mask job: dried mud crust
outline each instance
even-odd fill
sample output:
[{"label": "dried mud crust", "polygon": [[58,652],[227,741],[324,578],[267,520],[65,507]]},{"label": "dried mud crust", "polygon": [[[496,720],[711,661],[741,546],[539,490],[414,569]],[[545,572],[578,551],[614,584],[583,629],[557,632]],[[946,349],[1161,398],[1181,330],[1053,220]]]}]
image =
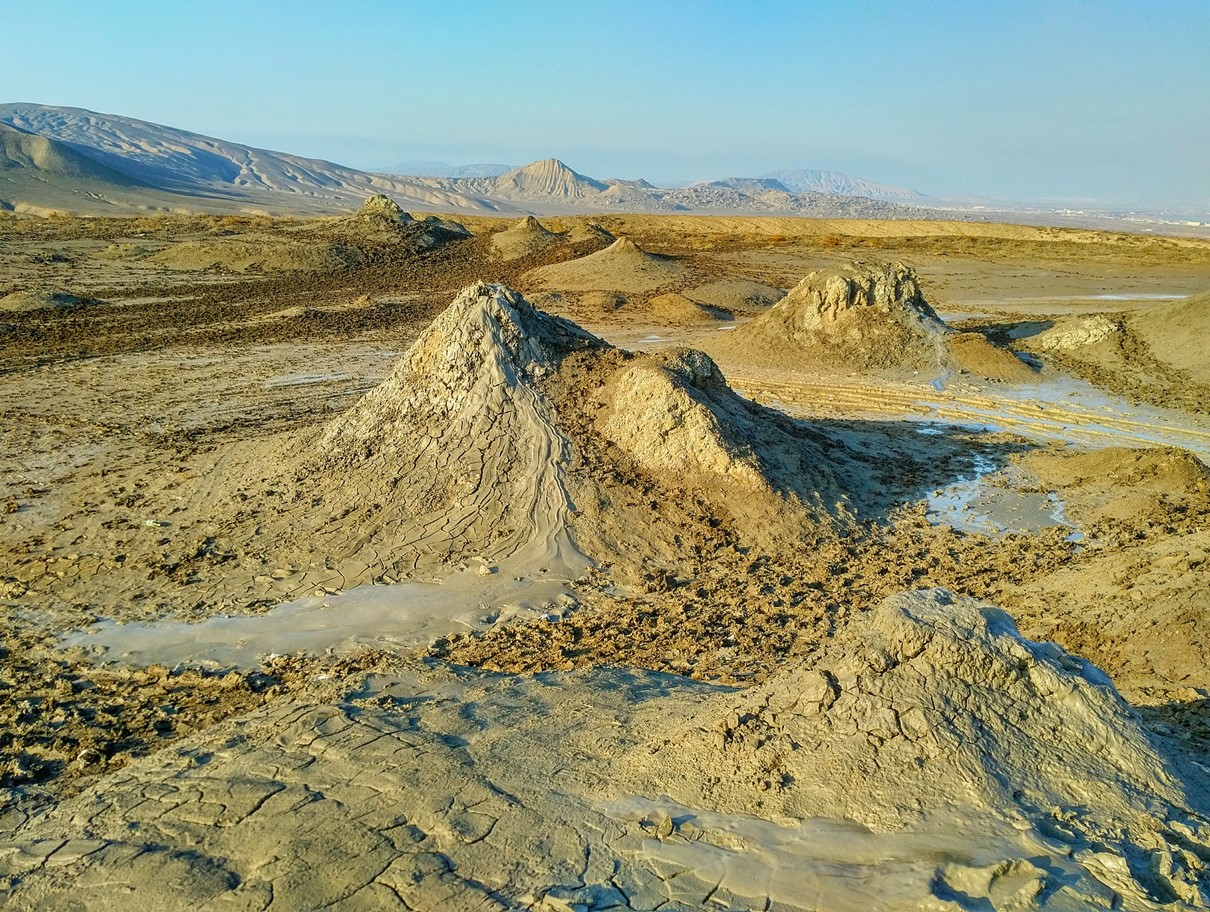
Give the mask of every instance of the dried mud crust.
[{"label": "dried mud crust", "polygon": [[500,671],[529,673],[610,664],[627,664],[731,685],[762,681],[791,657],[801,656],[888,595],[910,588],[940,586],[960,594],[1001,601],[1017,586],[1071,563],[1073,548],[1059,532],[1045,536],[1011,536],[999,542],[982,536],[968,536],[928,524],[920,513],[887,528],[869,526],[846,535],[823,534],[784,550],[755,553],[743,548],[733,529],[720,524],[713,540],[693,548],[694,559],[669,569],[652,562],[638,583],[650,591],[634,598],[589,598],[583,610],[563,620],[516,623],[478,635],[456,635],[434,645],[433,654],[453,662]]}]

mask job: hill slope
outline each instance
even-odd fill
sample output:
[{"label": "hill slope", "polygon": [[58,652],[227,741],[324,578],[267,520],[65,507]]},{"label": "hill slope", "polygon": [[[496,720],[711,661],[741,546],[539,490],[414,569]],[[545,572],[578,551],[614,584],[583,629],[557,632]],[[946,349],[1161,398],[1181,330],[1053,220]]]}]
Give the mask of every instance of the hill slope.
[{"label": "hill slope", "polygon": [[574,171],[558,159],[550,158],[533,162],[491,180],[482,187],[486,193],[494,197],[513,199],[518,198],[526,199],[537,196],[570,199],[582,199],[594,196],[607,189],[607,185]]},{"label": "hill slope", "polygon": [[0,123],[0,209],[23,211],[57,210],[120,213],[138,210],[186,207],[190,201],[158,190],[129,175],[81,153],[70,145]]},{"label": "hill slope", "polygon": [[490,212],[501,208],[489,201],[435,186],[430,181],[367,173],[325,161],[260,149],[119,115],[100,114],[83,109],[16,103],[0,105],[0,123],[53,140],[138,183],[186,195],[231,200],[277,212],[320,213],[357,207],[366,197],[384,192],[406,208]]}]

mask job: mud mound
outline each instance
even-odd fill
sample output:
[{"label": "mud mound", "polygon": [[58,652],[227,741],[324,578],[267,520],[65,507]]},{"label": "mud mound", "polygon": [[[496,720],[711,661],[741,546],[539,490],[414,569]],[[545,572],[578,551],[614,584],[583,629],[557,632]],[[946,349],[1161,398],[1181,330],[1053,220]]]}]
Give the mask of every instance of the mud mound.
[{"label": "mud mound", "polygon": [[925,299],[913,270],[900,264],[853,264],[811,273],[768,312],[731,334],[723,343],[728,349],[778,363],[814,364],[837,369],[882,370],[931,368],[946,363],[949,358],[943,340],[947,328]]},{"label": "mud mound", "polygon": [[736,314],[761,314],[786,296],[785,292],[767,285],[740,279],[724,279],[701,285],[687,292],[687,297],[699,304],[717,308]]},{"label": "mud mound", "polygon": [[662,324],[673,325],[690,325],[716,322],[727,316],[712,309],[698,304],[684,295],[673,292],[656,296],[645,303],[640,310],[641,314]]},{"label": "mud mound", "polygon": [[655,255],[644,250],[628,238],[620,238],[609,247],[591,255],[566,262],[539,268],[527,274],[528,278],[545,290],[645,292],[685,280],[694,274],[691,269],[673,258]]},{"label": "mud mound", "polygon": [[711,357],[695,349],[677,348],[637,358],[613,377],[601,394],[606,406],[598,422],[602,434],[645,470],[675,486],[696,488],[737,516],[757,521],[773,501],[800,505],[818,517],[848,515],[847,498],[834,473],[835,461],[824,456],[830,445],[821,435],[734,394]]},{"label": "mud mound", "polygon": [[385,381],[327,427],[304,458],[303,469],[308,489],[327,489],[325,496],[355,505],[392,504],[420,550],[452,556],[467,549],[509,553],[561,519],[568,503],[561,480],[569,443],[556,427],[549,403],[536,381],[554,371],[568,352],[605,345],[570,322],[541,313],[508,288],[480,284],[466,289],[414,343]]},{"label": "mud mound", "polygon": [[385,195],[379,194],[366,199],[356,216],[371,219],[380,219],[401,224],[410,224],[415,220],[394,201]]},{"label": "mud mound", "polygon": [[1011,351],[994,344],[985,336],[979,333],[951,333],[945,340],[955,365],[962,370],[990,380],[1016,382],[1025,382],[1037,377],[1037,371],[1019,358]]},{"label": "mud mound", "polygon": [[1137,449],[1111,447],[1090,452],[1058,455],[1046,453],[1032,455],[1026,459],[1030,467],[1046,468],[1048,479],[1061,486],[1114,485],[1127,489],[1144,488],[1153,493],[1185,493],[1210,491],[1210,468],[1190,452],[1172,447]]},{"label": "mud mound", "polygon": [[626,308],[629,302],[625,295],[615,292],[589,292],[579,296],[576,302],[578,310],[586,314],[597,315],[611,315]]},{"label": "mud mound", "polygon": [[[1101,671],[1053,644],[1034,644],[1020,637],[1010,617],[998,609],[933,589],[890,598],[814,658],[729,702],[719,701],[712,730],[702,729],[707,710],[687,730],[666,733],[657,754],[642,744],[616,764],[618,775],[645,782],[650,795],[662,791],[687,805],[743,813],[760,806],[763,815],[850,820],[882,833],[940,815],[948,828],[970,819],[1006,834],[1030,833],[1043,855],[1067,855],[1074,863],[1065,870],[1025,863],[1014,889],[1034,899],[1045,894],[1059,908],[1127,902],[1199,898],[1199,878],[1205,875],[1204,835],[1194,851],[1187,850],[1188,803],[1179,779],[1154,750],[1134,714]],[[935,888],[963,893],[980,872],[962,864],[939,867]],[[998,878],[1018,879],[988,870],[982,873],[983,889]]]},{"label": "mud mound", "polygon": [[1154,305],[1144,310],[1059,320],[1053,328],[1022,340],[1022,344],[1074,374],[1134,401],[1202,413],[1210,409],[1210,359],[1206,342],[1210,335],[1210,293],[1179,301]]},{"label": "mud mound", "polygon": [[451,241],[470,237],[470,232],[460,223],[431,215],[419,220],[404,211],[391,199],[382,194],[368,199],[359,210],[351,215],[320,223],[313,231],[338,238],[348,243],[394,246],[404,245],[415,251],[425,251]]},{"label": "mud mound", "polygon": [[568,243],[582,243],[590,241],[608,244],[614,243],[617,239],[611,232],[599,225],[594,223],[585,224],[576,222],[563,236]]},{"label": "mud mound", "polygon": [[1153,510],[1160,498],[1205,502],[1210,499],[1210,469],[1195,456],[1187,451],[1172,447],[1137,449],[1111,447],[1091,452],[1058,454],[1050,453],[1028,454],[1022,461],[1026,468],[1048,485],[1065,490],[1070,512],[1089,521],[1105,518],[1128,519]]},{"label": "mud mound", "polygon": [[1030,340],[1032,347],[1044,351],[1066,351],[1095,345],[1106,340],[1116,339],[1122,331],[1122,324],[1103,315],[1094,316],[1064,321]]},{"label": "mud mound", "polygon": [[0,297],[0,312],[14,313],[44,311],[67,311],[100,305],[106,303],[96,299],[78,296],[62,290],[36,289],[26,289]]},{"label": "mud mound", "polygon": [[1128,323],[1130,331],[1146,344],[1151,356],[1171,367],[1186,372],[1195,381],[1202,384],[1210,384],[1210,293],[1204,293],[1179,302],[1161,305],[1129,316]]},{"label": "mud mound", "polygon": [[923,295],[915,271],[901,263],[889,264],[854,263],[810,273],[774,307],[712,346],[718,353],[781,366],[813,366],[827,369],[894,374],[960,368],[995,380],[1023,380],[1033,376],[1033,370],[1009,352],[974,334],[952,334]]},{"label": "mud mound", "polygon": [[492,249],[505,261],[513,260],[540,252],[558,242],[559,236],[543,227],[539,221],[531,216],[527,216],[512,227],[493,234],[491,238]]}]

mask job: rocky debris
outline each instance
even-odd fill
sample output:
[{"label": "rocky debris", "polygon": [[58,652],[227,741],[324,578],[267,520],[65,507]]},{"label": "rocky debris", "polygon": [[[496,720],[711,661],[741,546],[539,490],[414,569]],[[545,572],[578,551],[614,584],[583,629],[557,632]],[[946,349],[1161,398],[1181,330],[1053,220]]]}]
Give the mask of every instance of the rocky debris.
[{"label": "rocky debris", "polygon": [[34,288],[14,292],[0,297],[0,312],[18,313],[44,311],[67,311],[100,305],[106,302],[88,297],[79,296],[62,290]]}]

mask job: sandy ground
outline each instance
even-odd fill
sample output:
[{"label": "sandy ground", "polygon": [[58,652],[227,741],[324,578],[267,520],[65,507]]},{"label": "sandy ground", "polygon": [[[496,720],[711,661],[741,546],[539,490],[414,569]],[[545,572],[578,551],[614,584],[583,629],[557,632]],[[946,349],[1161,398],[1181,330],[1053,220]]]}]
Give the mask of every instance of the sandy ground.
[{"label": "sandy ground", "polygon": [[[55,288],[91,302],[72,308],[14,307],[0,315],[4,421],[0,425],[1,785],[0,881],[13,908],[60,908],[69,880],[99,885],[93,908],[120,908],[107,882],[143,890],[166,877],[192,907],[283,908],[347,901],[347,908],[423,908],[485,895],[501,907],[697,907],[710,896],[736,907],[767,900],[793,908],[807,882],[830,864],[805,830],[772,855],[755,825],[709,814],[857,820],[879,832],[909,828],[902,881],[873,880],[857,860],[886,850],[847,842],[849,896],[828,908],[874,908],[874,895],[950,909],[962,894],[1010,909],[1007,876],[968,872],[1041,852],[987,827],[944,889],[910,858],[954,851],[929,842],[935,820],[877,815],[878,804],[767,803],[760,750],[734,769],[696,769],[677,792],[666,773],[618,773],[630,746],[704,725],[699,703],[773,687],[847,637],[860,642],[887,597],[934,586],[1004,608],[1027,637],[1054,641],[1109,674],[1137,731],[1115,757],[1171,765],[1174,786],[1105,786],[1186,808],[1176,836],[1117,838],[1100,861],[1080,852],[1109,838],[1090,830],[1065,836],[1079,889],[1082,903],[1206,903],[1205,751],[1210,745],[1209,425],[1176,366],[1130,356],[1083,370],[1023,340],[1043,369],[1024,386],[955,375],[945,383],[769,364],[717,344],[811,270],[857,258],[906,261],[940,316],[1011,342],[1013,326],[1114,314],[1145,343],[1147,315],[1210,286],[1210,244],[1046,229],[675,218],[542,219],[543,231],[468,218],[475,236],[424,249],[363,225],[210,218],[154,220],[0,219],[0,293]],[[479,279],[507,282],[622,348],[652,354],[561,356],[537,383],[517,387],[493,409],[533,396],[533,417],[509,431],[507,447],[567,446],[566,480],[521,472],[473,515],[519,516],[511,504],[566,484],[576,511],[567,521],[595,566],[563,580],[539,563],[512,571],[510,537],[454,536],[427,557],[389,531],[461,504],[454,458],[432,463],[393,527],[364,493],[387,476],[372,464],[325,476],[322,500],[301,456],[384,379],[460,288]],[[450,571],[497,584],[522,576],[554,581],[533,604],[472,607],[417,639],[401,592]],[[203,634],[168,637],[166,622],[264,618],[239,662],[198,654]],[[764,887],[754,893],[732,866],[712,877],[685,826],[693,819],[716,845],[765,845]],[[828,496],[769,511],[797,482],[751,487],[792,451],[817,462],[797,475]],[[693,443],[671,462],[640,433],[664,420],[649,403],[664,403]],[[652,254],[635,280],[630,249],[577,266],[566,289],[548,267],[608,249],[613,236],[630,237]],[[299,603],[333,634],[306,641],[310,656],[254,657],[304,648],[274,607]],[[739,397],[681,375],[685,345],[711,351]],[[523,731],[531,744],[558,744],[545,765],[507,775],[507,734]],[[148,624],[123,665],[90,624]],[[484,452],[494,480],[531,457],[446,440],[444,453]],[[119,835],[152,797],[172,807],[143,842]],[[361,638],[323,618],[365,610],[394,623]],[[298,841],[316,819],[344,820],[320,841],[350,840],[347,858]],[[1012,880],[1039,908],[1056,895],[1057,869]],[[1152,833],[1128,800],[1089,812],[1090,828],[1117,817]],[[238,843],[257,847],[223,869],[225,813]],[[577,784],[557,801],[538,788],[563,767]],[[689,301],[672,316],[647,303],[669,293]],[[1077,794],[1052,782],[1056,804],[1078,805]],[[1051,718],[1023,692],[1016,712]],[[470,416],[495,394],[467,392]],[[505,872],[491,854],[530,859]],[[154,858],[138,847],[157,841],[174,849]],[[184,847],[201,844],[209,861],[189,861]],[[399,810],[367,811],[385,793]],[[777,421],[806,421],[787,439]],[[82,838],[67,821],[91,819]],[[1114,852],[1129,869],[1114,880]]]}]

